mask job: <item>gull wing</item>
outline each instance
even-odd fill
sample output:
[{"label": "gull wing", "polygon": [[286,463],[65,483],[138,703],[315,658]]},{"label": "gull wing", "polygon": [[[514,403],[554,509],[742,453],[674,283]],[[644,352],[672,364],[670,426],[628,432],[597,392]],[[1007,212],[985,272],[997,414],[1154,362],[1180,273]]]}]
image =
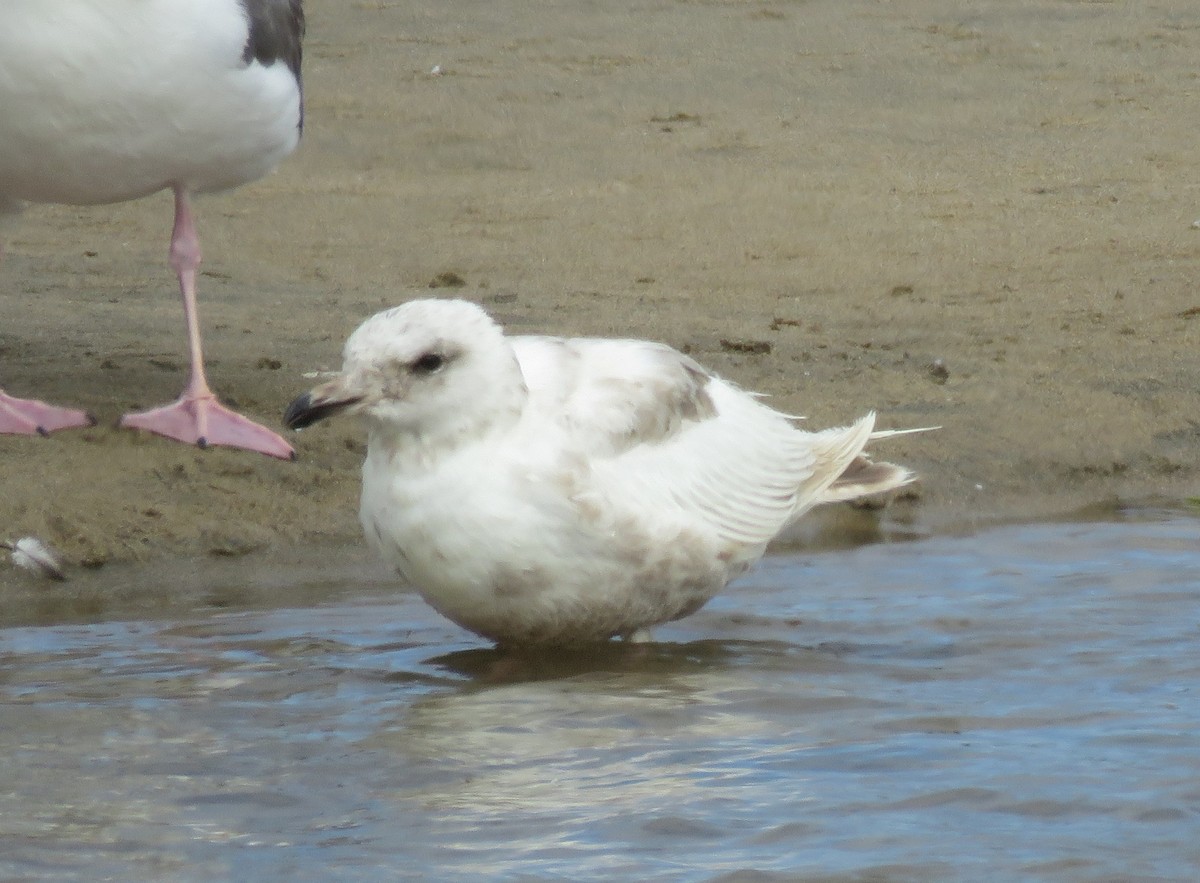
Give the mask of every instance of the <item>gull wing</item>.
[{"label": "gull wing", "polygon": [[[795,428],[789,420],[715,377],[709,388],[718,412],[711,418],[688,425],[662,443],[635,445],[608,461],[593,464],[598,485],[608,484],[630,499],[644,499],[647,508],[667,500],[679,510],[694,515],[726,542],[756,547],[768,543],[779,531],[816,505],[835,499],[849,499],[862,493],[830,495],[847,468],[862,458],[861,452],[871,435],[875,415],[868,415],[850,427],[811,433]],[[903,470],[879,463],[887,471],[885,484],[899,479]]]},{"label": "gull wing", "polygon": [[518,338],[517,352],[536,407],[555,416],[570,445],[587,461],[591,480],[575,495],[581,505],[668,517],[675,523],[699,522],[726,542],[756,546],[767,543],[785,526],[815,505],[890,489],[912,480],[906,470],[889,464],[874,464],[861,453],[873,434],[874,413],[848,427],[811,433],[796,428],[788,417],[763,405],[753,396],[707,372],[692,359],[664,345],[630,341]]},{"label": "gull wing", "polygon": [[717,413],[707,389],[713,377],[694,360],[666,345],[642,340],[570,339],[543,337],[519,337],[511,339],[530,392],[531,405],[569,434],[571,444],[589,455],[613,455],[640,445],[659,443],[676,435],[687,425],[713,418]]}]

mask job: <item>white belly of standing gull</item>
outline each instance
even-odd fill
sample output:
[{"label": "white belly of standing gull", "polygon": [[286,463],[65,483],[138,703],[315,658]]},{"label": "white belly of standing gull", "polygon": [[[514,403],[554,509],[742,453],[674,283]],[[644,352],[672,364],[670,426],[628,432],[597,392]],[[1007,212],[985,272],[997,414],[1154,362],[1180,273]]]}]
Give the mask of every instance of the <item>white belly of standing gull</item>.
[{"label": "white belly of standing gull", "polygon": [[284,415],[287,425],[299,429],[340,412],[360,414],[369,429],[360,514],[367,539],[431,605],[455,623],[502,644],[571,644],[625,636],[693,613],[761,557],[770,541],[814,506],[892,491],[913,480],[908,469],[870,460],[863,451],[868,442],[900,433],[874,430],[874,413],[844,428],[811,432],[667,345],[647,341],[509,336],[478,306],[464,301],[419,299],[373,316],[346,342],[340,374],[295,400]]},{"label": "white belly of standing gull", "polygon": [[[24,203],[105,204],[135,199],[166,189],[174,192],[175,213],[168,258],[179,280],[190,352],[190,377],[178,402],[142,413],[125,415],[120,423],[200,446],[225,444],[288,459],[295,454],[283,437],[222,406],[207,386],[196,307],[196,279],[200,250],[189,194],[229,189],[266,175],[297,146],[302,122],[300,68],[304,21],[300,0],[1,0],[0,5],[0,215],[17,213]],[[0,433],[45,433],[92,422],[86,413],[0,393]]]}]

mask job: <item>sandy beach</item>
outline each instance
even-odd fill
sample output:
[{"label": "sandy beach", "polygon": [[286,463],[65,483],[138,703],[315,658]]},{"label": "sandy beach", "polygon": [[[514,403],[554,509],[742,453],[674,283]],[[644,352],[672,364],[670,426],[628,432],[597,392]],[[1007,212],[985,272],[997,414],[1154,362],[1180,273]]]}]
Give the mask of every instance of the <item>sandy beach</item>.
[{"label": "sandy beach", "polygon": [[[271,178],[196,202],[205,258],[199,292],[211,383],[226,401],[275,428],[287,403],[339,362],[344,337],[368,314],[415,297],[454,296],[480,301],[514,332],[650,337],[667,342],[818,429],[877,410],[881,427],[941,426],[940,431],[881,442],[877,454],[916,469],[921,483],[887,517],[922,532],[967,530],[1001,520],[1065,517],[1149,501],[1183,505],[1200,493],[1200,177],[1197,173],[1200,9],[1195,3],[814,0],[810,2],[406,3],[309,1],[305,51],[306,127],[302,147]],[[133,203],[89,208],[34,206],[7,228],[0,272],[0,381],[9,392],[91,410],[100,425],[43,438],[0,437],[0,538],[35,534],[60,548],[74,567],[134,560],[283,553],[300,546],[360,543],[356,511],[364,436],[350,420],[296,434],[297,462],[220,449],[203,451],[113,427],[121,412],[173,400],[186,378],[184,327],[166,252],[172,204],[167,193]],[[0,586],[29,579],[4,565]]]}]

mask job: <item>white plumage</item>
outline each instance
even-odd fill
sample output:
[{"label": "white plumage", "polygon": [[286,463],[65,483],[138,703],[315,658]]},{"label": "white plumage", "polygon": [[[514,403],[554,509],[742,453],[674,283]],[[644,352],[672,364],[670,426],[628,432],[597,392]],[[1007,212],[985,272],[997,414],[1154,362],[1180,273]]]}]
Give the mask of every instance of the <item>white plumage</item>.
[{"label": "white plumage", "polygon": [[[244,447],[281,457],[293,455],[283,438],[220,406],[206,384],[195,303],[195,277],[201,254],[188,195],[231,188],[264,176],[297,146],[302,118],[299,71],[303,22],[300,0],[3,0],[0,4],[0,215],[16,213],[24,203],[105,204],[135,199],[167,188],[175,192],[175,221],[169,254],[183,295],[191,358],[191,379],[179,403],[122,419],[124,424],[190,442]],[[0,394],[0,432],[46,432],[88,422],[84,413]]]},{"label": "white plumage", "polygon": [[437,610],[465,627],[503,643],[569,643],[623,635],[690,614],[761,557],[771,539],[815,505],[893,490],[912,480],[905,468],[870,461],[861,453],[868,442],[894,433],[873,431],[873,413],[846,428],[811,433],[669,346],[643,341],[506,336],[481,308],[464,301],[415,301],[369,318],[347,341],[342,374],[294,401],[284,420],[297,429],[344,409],[364,415],[369,431],[360,514],[368,539]]}]

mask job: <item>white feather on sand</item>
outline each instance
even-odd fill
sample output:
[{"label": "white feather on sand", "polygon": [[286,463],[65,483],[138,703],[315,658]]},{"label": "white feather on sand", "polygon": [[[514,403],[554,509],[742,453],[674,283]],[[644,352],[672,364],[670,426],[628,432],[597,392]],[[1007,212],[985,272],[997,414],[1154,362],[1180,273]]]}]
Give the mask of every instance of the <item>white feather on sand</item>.
[{"label": "white feather on sand", "polygon": [[44,543],[35,537],[25,537],[13,542],[0,542],[0,546],[10,550],[13,564],[18,567],[44,578],[63,582],[67,578],[62,570],[62,566],[57,553]]}]

